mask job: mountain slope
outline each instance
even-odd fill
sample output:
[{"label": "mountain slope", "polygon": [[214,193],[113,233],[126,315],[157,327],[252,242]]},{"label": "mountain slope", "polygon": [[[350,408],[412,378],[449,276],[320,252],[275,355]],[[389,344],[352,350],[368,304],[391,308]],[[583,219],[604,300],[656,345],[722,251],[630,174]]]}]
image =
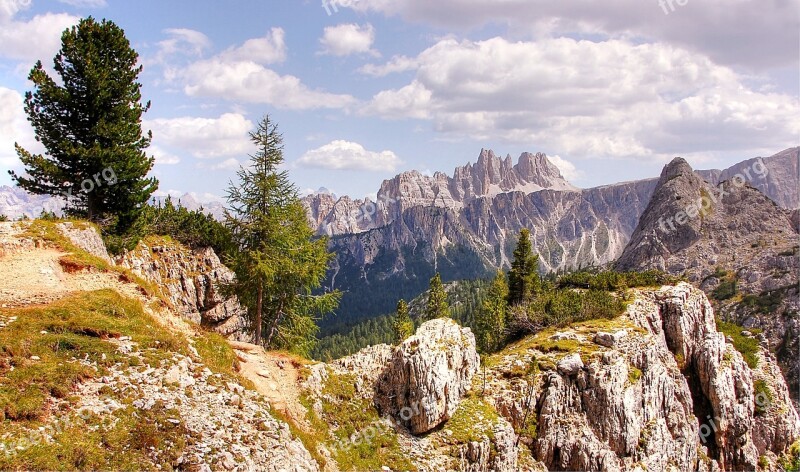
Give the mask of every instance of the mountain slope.
[{"label": "mountain slope", "polygon": [[684,276],[707,293],[714,301],[720,316],[746,326],[763,329],[770,348],[777,356],[795,399],[800,391],[800,341],[800,301],[797,296],[800,279],[800,261],[798,257],[798,233],[791,221],[789,213],[756,189],[735,179],[713,186],[700,178],[683,159],[677,158],[664,168],[653,196],[626,248],[616,265],[619,270],[641,270],[653,268]]},{"label": "mountain slope", "polygon": [[[329,194],[307,196],[304,200],[311,222],[321,234],[332,234],[331,247],[338,255],[328,280],[327,286],[345,292],[339,316],[323,321],[323,334],[345,329],[360,319],[391,311],[398,298],[412,298],[425,289],[428,278],[438,269],[446,280],[481,277],[508,263],[520,229],[525,227],[531,230],[534,249],[540,256],[541,270],[552,271],[609,264],[620,256],[633,234],[657,184],[656,178],[579,190],[565,187],[563,179],[543,154],[523,154],[515,167],[484,149],[477,164],[457,168],[452,178],[440,173],[427,177],[415,172],[401,174],[383,183],[377,202],[364,202],[343,197],[338,200]],[[786,189],[796,168],[797,147],[769,157],[746,161],[723,171],[701,171],[697,174],[712,180],[748,170],[752,183],[768,189],[777,201],[791,205],[792,193]],[[453,264],[455,253],[467,260],[459,267]]]}]

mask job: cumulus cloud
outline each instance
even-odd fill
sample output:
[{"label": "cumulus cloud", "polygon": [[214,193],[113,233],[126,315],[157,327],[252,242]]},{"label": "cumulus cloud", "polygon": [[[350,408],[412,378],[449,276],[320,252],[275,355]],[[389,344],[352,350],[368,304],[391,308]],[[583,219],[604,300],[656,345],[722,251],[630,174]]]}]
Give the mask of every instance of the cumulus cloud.
[{"label": "cumulus cloud", "polygon": [[348,108],[358,101],[349,94],[336,94],[308,87],[298,77],[291,75],[282,75],[265,66],[284,61],[286,56],[286,46],[284,40],[284,30],[274,27],[265,37],[248,40],[242,44],[230,48],[212,57],[197,60],[181,68],[173,68],[164,72],[168,81],[177,81],[188,96],[218,98],[235,102],[268,104],[280,109],[301,110],[324,108]]},{"label": "cumulus cloud", "polygon": [[251,61],[260,64],[269,64],[283,62],[286,57],[287,50],[284,39],[286,34],[282,28],[272,28],[270,32],[263,37],[250,39],[246,41],[241,45],[229,48],[219,55],[220,59],[225,62],[246,61]]},{"label": "cumulus cloud", "polygon": [[59,0],[60,3],[66,4],[74,7],[83,8],[102,8],[107,6],[106,0]]},{"label": "cumulus cloud", "polygon": [[297,165],[334,170],[357,170],[383,172],[394,172],[401,161],[395,153],[387,150],[379,152],[368,151],[360,144],[343,140],[336,140],[318,148],[308,151],[296,161]]},{"label": "cumulus cloud", "polygon": [[452,28],[471,29],[490,24],[505,23],[518,33],[528,33],[534,36],[548,35],[554,32],[599,35],[618,38],[637,37],[672,43],[709,56],[717,63],[732,65],[744,65],[756,70],[764,67],[781,66],[798,63],[797,32],[800,27],[797,0],[717,0],[691,1],[682,5],[672,1],[674,8],[662,8],[658,1],[624,0],[582,0],[562,1],[540,0],[387,0],[359,0],[341,5],[362,12],[374,11],[389,15],[398,15],[408,20]]},{"label": "cumulus cloud", "polygon": [[394,56],[390,61],[384,64],[367,64],[359,68],[358,71],[363,74],[375,77],[383,77],[392,74],[417,69],[417,62],[414,58],[410,58],[406,56]]},{"label": "cumulus cloud", "polygon": [[563,158],[558,155],[548,155],[547,157],[549,161],[553,163],[557,167],[561,173],[563,177],[569,181],[574,181],[580,179],[583,175],[581,171],[579,171],[573,163]]},{"label": "cumulus cloud", "polygon": [[211,42],[209,38],[201,32],[195,30],[183,28],[171,28],[163,31],[169,37],[163,40],[158,43],[158,50],[157,57],[160,62],[173,55],[178,54],[198,57],[207,49],[211,46]]},{"label": "cumulus cloud", "polygon": [[324,28],[323,37],[319,39],[322,47],[322,53],[337,56],[346,56],[354,54],[369,54],[375,56],[381,56],[378,52],[371,48],[375,38],[375,30],[371,24],[367,24],[363,26],[356,24],[341,24]]},{"label": "cumulus cloud", "polygon": [[8,2],[2,1],[0,5],[0,58],[4,58],[28,62],[32,65],[37,60],[41,60],[45,64],[50,64],[52,59],[60,48],[62,31],[78,23],[81,18],[63,13],[48,13],[37,15],[29,20],[19,20],[13,19],[18,10],[3,5],[12,5],[20,2]]},{"label": "cumulus cloud", "polygon": [[207,159],[237,155],[246,155],[251,149],[251,144],[249,138],[249,133],[255,125],[241,114],[235,113],[225,113],[216,118],[187,117],[171,118],[162,118],[143,121],[143,128],[152,130],[154,143],[158,149],[165,148],[187,154],[199,159]]},{"label": "cumulus cloud", "polygon": [[23,97],[17,91],[0,86],[0,167],[15,169],[22,166],[16,154],[14,143],[18,143],[30,152],[37,153],[43,152],[42,146],[35,140],[33,130],[28,121],[23,106]]},{"label": "cumulus cloud", "polygon": [[180,163],[180,158],[177,156],[155,145],[151,145],[148,150],[148,154],[154,156],[156,165],[174,165]]},{"label": "cumulus cloud", "polygon": [[748,88],[741,77],[729,68],[716,64],[706,57],[666,44],[637,44],[621,40],[594,42],[564,38],[539,40],[535,42],[513,42],[498,37],[483,41],[443,39],[418,55],[415,78],[406,86],[379,92],[359,112],[389,119],[407,118],[430,119],[437,131],[446,134],[484,139],[502,139],[523,143],[536,143],[575,156],[632,157],[654,157],[687,152],[749,150],[754,142],[770,142],[776,147],[792,145],[800,129],[800,115],[796,99],[787,95],[759,92]]}]

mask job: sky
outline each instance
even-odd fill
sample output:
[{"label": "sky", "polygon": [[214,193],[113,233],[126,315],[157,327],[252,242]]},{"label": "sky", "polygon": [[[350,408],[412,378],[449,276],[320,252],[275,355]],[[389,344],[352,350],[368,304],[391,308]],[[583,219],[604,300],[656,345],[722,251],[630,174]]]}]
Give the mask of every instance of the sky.
[{"label": "sky", "polygon": [[[340,195],[373,196],[383,181],[404,170],[452,173],[454,168],[476,160],[482,148],[516,158],[523,152],[545,152],[575,186],[587,187],[656,176],[673,156],[683,156],[696,168],[723,168],[750,157],[767,156],[800,144],[800,0],[224,0],[0,0],[0,169],[22,170],[13,148],[15,141],[30,151],[41,152],[23,109],[23,94],[33,88],[26,76],[37,59],[51,68],[63,31],[87,15],[111,20],[124,29],[144,68],[140,78],[144,99],[153,103],[142,124],[154,133],[150,151],[162,195],[191,192],[202,201],[219,200],[254,148],[247,135],[267,113],[284,135],[285,168],[302,193],[324,187]],[[12,183],[6,171],[0,173],[0,185]]]}]

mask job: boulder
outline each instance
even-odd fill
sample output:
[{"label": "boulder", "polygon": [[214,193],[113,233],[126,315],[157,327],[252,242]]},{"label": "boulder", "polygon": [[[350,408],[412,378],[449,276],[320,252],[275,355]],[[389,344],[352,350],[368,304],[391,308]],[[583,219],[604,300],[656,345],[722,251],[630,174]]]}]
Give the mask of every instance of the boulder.
[{"label": "boulder", "polygon": [[436,319],[425,323],[396,349],[376,385],[375,403],[381,413],[393,415],[414,434],[421,434],[432,430],[452,417],[465,393],[470,389],[472,377],[478,372],[479,362],[474,336],[468,328],[462,328],[451,319]]}]

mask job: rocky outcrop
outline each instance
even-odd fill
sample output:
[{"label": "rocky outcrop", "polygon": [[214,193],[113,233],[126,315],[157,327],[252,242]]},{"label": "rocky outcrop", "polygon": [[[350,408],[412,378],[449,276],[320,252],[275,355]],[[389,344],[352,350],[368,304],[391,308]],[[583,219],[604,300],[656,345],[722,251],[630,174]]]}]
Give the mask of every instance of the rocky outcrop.
[{"label": "rocky outcrop", "polygon": [[713,186],[699,177],[683,159],[677,158],[664,168],[653,196],[625,250],[615,265],[622,270],[641,270],[653,268],[684,276],[711,296],[721,317],[747,327],[763,329],[770,349],[776,354],[796,399],[800,393],[800,342],[797,335],[800,330],[800,296],[797,291],[800,280],[800,260],[797,256],[798,233],[788,213],[755,188],[750,186],[748,179],[733,178]]},{"label": "rocky outcrop", "polygon": [[424,323],[415,334],[403,342],[395,351],[376,386],[375,402],[382,414],[390,414],[400,419],[413,434],[421,434],[432,430],[452,417],[458,407],[462,397],[470,388],[472,379],[479,367],[479,358],[475,348],[474,336],[469,329],[461,327],[451,319],[438,319]]},{"label": "rocky outcrop", "polygon": [[800,187],[797,182],[800,177],[800,147],[793,147],[766,158],[760,157],[743,161],[723,170],[701,170],[695,172],[711,184],[715,186],[724,181],[730,181],[737,175],[744,176],[752,186],[766,195],[784,209],[795,209],[800,208]]},{"label": "rocky outcrop", "polygon": [[[700,424],[698,431],[702,443],[708,444],[709,454],[723,470],[752,470],[758,467],[759,458],[763,456],[773,459],[800,436],[800,419],[788,396],[786,385],[781,376],[773,377],[777,366],[764,357],[769,355],[763,350],[757,368],[751,369],[733,345],[726,342],[725,336],[716,331],[713,310],[705,295],[699,290],[684,283],[674,287],[646,294],[643,302],[628,312],[631,318],[652,333],[657,341],[667,348],[680,360],[692,394],[694,413]],[[755,379],[766,377],[774,379],[758,396],[755,391]],[[785,435],[777,439],[775,431],[780,431]]]},{"label": "rocky outcrop", "polygon": [[76,246],[84,251],[101,259],[110,264],[113,264],[100,234],[95,226],[85,223],[64,222],[57,224],[57,229]]},{"label": "rocky outcrop", "polygon": [[141,241],[135,250],[126,253],[117,260],[118,264],[128,268],[138,275],[162,288],[177,312],[191,321],[198,323],[234,340],[249,341],[251,336],[247,333],[248,324],[245,310],[235,298],[223,297],[220,293],[220,285],[234,280],[234,273],[222,264],[212,248],[206,248],[191,250],[174,241],[158,238]]}]

